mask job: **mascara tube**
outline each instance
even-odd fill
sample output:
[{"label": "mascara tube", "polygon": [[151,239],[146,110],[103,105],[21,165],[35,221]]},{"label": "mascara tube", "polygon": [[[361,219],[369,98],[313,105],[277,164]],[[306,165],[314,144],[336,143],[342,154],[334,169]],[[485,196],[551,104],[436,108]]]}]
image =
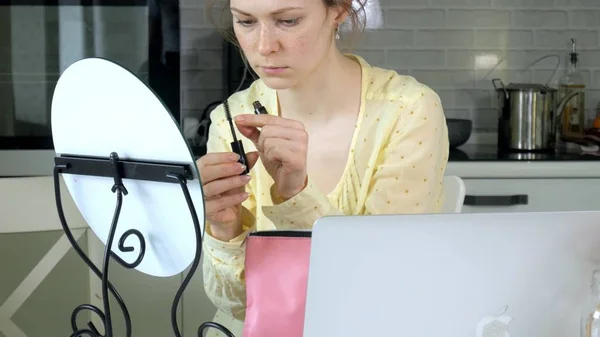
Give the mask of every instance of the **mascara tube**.
[{"label": "mascara tube", "polygon": [[240,174],[243,175],[248,174],[249,172],[248,164],[244,149],[243,144],[241,140],[234,140],[234,141],[230,143],[233,152],[237,153],[240,157],[237,162],[245,166],[245,170]]},{"label": "mascara tube", "polygon": [[254,103],[253,101],[254,113],[258,115],[259,114],[268,114],[267,110],[266,109],[259,101],[255,101]]}]

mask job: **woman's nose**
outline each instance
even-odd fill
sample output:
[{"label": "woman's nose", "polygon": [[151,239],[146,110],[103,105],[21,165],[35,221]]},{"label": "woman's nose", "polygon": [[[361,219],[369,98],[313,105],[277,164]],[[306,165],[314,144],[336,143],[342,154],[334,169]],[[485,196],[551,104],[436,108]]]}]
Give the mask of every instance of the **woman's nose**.
[{"label": "woman's nose", "polygon": [[266,25],[263,25],[260,31],[258,45],[258,53],[263,56],[267,56],[273,53],[278,51],[279,47],[279,42],[276,35],[273,31],[271,27],[267,27]]}]

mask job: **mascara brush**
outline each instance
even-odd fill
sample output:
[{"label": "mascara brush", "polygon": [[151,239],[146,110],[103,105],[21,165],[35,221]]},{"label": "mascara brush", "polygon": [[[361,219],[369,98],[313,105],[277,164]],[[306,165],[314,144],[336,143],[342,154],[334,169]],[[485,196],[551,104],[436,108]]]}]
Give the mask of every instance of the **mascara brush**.
[{"label": "mascara brush", "polygon": [[231,148],[233,152],[237,153],[239,156],[238,162],[246,167],[245,168],[241,175],[248,174],[249,170],[247,158],[245,152],[242,141],[237,139],[237,138],[230,111],[228,102],[226,99],[224,102],[224,108],[226,115],[227,120],[229,124],[233,140],[230,144],[231,144]]}]

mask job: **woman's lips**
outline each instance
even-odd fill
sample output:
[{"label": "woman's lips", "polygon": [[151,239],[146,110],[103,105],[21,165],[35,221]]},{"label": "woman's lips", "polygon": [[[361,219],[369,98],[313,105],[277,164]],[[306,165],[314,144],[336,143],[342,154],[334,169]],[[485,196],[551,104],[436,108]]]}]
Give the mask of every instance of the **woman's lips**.
[{"label": "woman's lips", "polygon": [[261,67],[264,72],[269,75],[276,75],[280,74],[286,70],[288,68],[286,67],[263,67],[265,66]]}]

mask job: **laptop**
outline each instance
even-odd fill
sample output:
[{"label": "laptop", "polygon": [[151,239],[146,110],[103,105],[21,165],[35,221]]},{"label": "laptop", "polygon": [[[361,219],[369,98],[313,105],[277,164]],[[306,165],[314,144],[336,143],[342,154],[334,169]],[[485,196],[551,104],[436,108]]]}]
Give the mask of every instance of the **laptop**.
[{"label": "laptop", "polygon": [[315,223],[312,239],[305,320],[304,337],[345,337],[386,336],[429,337],[579,337],[582,306],[589,295],[593,270],[600,267],[600,212],[589,212],[555,212],[523,213],[347,216],[324,217]]}]

